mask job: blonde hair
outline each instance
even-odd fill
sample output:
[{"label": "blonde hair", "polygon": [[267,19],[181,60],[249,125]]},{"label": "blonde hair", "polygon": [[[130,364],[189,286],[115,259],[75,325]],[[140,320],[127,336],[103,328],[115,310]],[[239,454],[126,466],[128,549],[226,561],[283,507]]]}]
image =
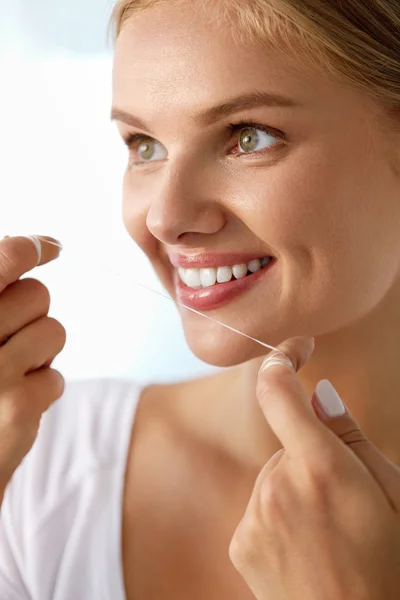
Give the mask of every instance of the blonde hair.
[{"label": "blonde hair", "polygon": [[231,25],[231,31],[236,39],[246,40],[278,48],[293,57],[305,56],[309,63],[323,68],[325,72],[363,90],[396,115],[400,115],[400,0],[187,0],[117,0],[111,20],[115,40],[125,25],[135,14],[166,1],[170,3],[192,2],[194,6],[208,10],[208,15],[217,18],[220,25]]}]

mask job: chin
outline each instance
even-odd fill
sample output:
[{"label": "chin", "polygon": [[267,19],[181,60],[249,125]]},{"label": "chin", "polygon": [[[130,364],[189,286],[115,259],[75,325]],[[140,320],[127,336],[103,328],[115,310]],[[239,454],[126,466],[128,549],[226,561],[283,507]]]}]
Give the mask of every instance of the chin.
[{"label": "chin", "polygon": [[[203,345],[186,338],[189,346],[195,356],[204,362],[215,367],[232,367],[246,362],[250,360],[264,355],[261,348],[261,353],[254,349],[254,342],[248,341],[241,345],[234,347],[231,340],[226,346],[221,346],[221,343],[216,343],[212,345]],[[267,349],[265,354],[269,351]]]},{"label": "chin", "polygon": [[[186,315],[181,313],[185,338],[192,352],[202,361],[216,367],[231,367],[268,354],[270,350],[243,336],[231,331],[216,323],[195,315]],[[263,336],[258,336],[254,332],[255,326],[251,327],[252,331],[248,331],[249,327],[243,326],[243,331],[256,338],[260,338],[272,346],[276,346],[289,337],[302,334],[297,331],[292,332],[284,328],[271,330],[269,334],[265,334],[265,323]],[[241,327],[236,325],[237,330]]]}]

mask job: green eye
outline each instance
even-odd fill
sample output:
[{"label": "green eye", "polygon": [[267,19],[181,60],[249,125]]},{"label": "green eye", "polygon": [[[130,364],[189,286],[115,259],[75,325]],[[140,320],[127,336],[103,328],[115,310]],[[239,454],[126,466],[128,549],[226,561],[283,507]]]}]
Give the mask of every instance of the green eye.
[{"label": "green eye", "polygon": [[254,152],[258,141],[257,130],[250,128],[244,129],[241,133],[239,137],[239,144],[241,149],[245,152]]},{"label": "green eye", "polygon": [[242,129],[239,136],[239,146],[242,154],[245,153],[251,153],[267,148],[275,143],[276,143],[277,137],[258,128],[254,127]]},{"label": "green eye", "polygon": [[154,144],[152,140],[144,140],[138,147],[138,153],[141,159],[145,161],[151,160],[153,158],[154,152]]}]

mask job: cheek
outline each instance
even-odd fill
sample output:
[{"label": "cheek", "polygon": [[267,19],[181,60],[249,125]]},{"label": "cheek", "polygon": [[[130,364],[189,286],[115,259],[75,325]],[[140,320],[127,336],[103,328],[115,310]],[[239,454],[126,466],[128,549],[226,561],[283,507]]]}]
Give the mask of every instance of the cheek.
[{"label": "cheek", "polygon": [[266,243],[281,261],[282,294],[280,298],[281,306],[297,306],[302,314],[309,313],[309,317],[324,323],[345,323],[371,310],[384,296],[393,284],[399,268],[400,240],[394,240],[393,231],[399,229],[400,207],[388,213],[397,216],[394,223],[377,198],[385,198],[385,206],[390,209],[390,193],[386,201],[385,192],[389,189],[382,179],[383,165],[377,165],[362,147],[350,148],[345,152],[338,147],[328,151],[322,144],[296,151],[284,161],[269,169],[254,171],[251,184],[245,182],[241,189],[244,198],[247,189],[247,200],[237,203],[237,214],[251,232]]},{"label": "cheek", "polygon": [[257,237],[264,241],[283,256],[297,255],[299,251],[319,254],[327,260],[346,248],[346,255],[352,247],[357,250],[371,248],[367,233],[374,230],[378,206],[376,200],[378,189],[382,190],[381,180],[377,183],[370,162],[365,155],[365,150],[359,149],[344,153],[340,146],[329,145],[323,141],[310,144],[290,153],[286,159],[267,169],[254,169],[251,181],[237,181],[236,197],[240,198],[239,186],[244,200],[237,202],[237,215]]},{"label": "cheek", "polygon": [[276,165],[265,169],[254,169],[251,181],[237,182],[237,187],[242,186],[242,195],[236,191],[236,197],[243,199],[238,201],[236,209],[239,217],[256,236],[268,244],[279,255],[286,256],[298,253],[299,249],[318,246],[325,247],[337,241],[342,208],[340,182],[344,179],[333,173],[330,164],[321,158],[321,152],[300,152],[294,153]]}]

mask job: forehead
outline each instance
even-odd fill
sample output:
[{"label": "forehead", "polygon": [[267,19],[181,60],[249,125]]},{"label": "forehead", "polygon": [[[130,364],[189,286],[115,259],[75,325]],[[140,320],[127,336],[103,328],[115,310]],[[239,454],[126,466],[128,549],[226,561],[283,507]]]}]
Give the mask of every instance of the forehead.
[{"label": "forehead", "polygon": [[127,95],[139,97],[144,93],[149,101],[155,97],[159,103],[164,97],[167,101],[179,92],[195,101],[201,89],[202,95],[222,93],[225,97],[227,90],[231,94],[239,91],[243,93],[255,87],[268,87],[273,92],[274,88],[298,95],[304,86],[299,85],[304,79],[305,73],[277,51],[259,45],[235,43],[227,27],[223,28],[212,22],[203,12],[198,10],[195,15],[187,6],[174,7],[165,3],[136,14],[124,27],[116,43],[113,80],[115,103]]},{"label": "forehead", "polygon": [[195,8],[193,3],[182,3],[178,6],[163,2],[133,16],[125,25],[116,43],[113,74],[113,104],[124,111],[142,115],[150,119],[175,114],[184,116],[234,96],[248,93],[255,89],[289,97],[299,104],[322,116],[340,110],[359,110],[360,99],[355,91],[327,78],[322,73],[285,53],[261,43],[240,42],[233,37],[229,27],[222,27],[203,11]]}]

